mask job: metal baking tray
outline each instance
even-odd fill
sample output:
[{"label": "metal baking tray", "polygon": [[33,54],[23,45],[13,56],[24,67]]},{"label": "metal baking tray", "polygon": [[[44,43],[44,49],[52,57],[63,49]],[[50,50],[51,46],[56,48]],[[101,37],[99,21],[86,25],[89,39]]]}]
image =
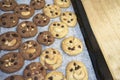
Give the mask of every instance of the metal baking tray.
[{"label": "metal baking tray", "polygon": [[89,55],[91,59],[92,63],[96,76],[97,80],[113,80],[112,74],[111,73],[107,65],[103,55],[102,51],[101,51],[97,41],[94,35],[88,20],[86,13],[84,9],[84,7],[82,3],[82,0],[71,0],[73,6],[78,19],[78,22],[80,26],[80,28],[82,32],[85,42],[86,45],[89,53]]}]

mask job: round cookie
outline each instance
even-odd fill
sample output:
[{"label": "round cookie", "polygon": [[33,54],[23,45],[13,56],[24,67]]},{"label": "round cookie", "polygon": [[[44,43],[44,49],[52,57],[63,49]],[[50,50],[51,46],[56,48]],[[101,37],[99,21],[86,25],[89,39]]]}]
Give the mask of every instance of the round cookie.
[{"label": "round cookie", "polygon": [[61,12],[60,6],[59,8],[57,5],[49,4],[47,5],[43,8],[44,15],[45,14],[51,18],[55,18],[60,16]]},{"label": "round cookie", "polygon": [[28,60],[32,60],[38,57],[39,56],[40,56],[42,50],[42,46],[37,43],[36,41],[30,40],[25,42],[21,45],[21,46],[19,50],[19,51],[24,58],[24,59]]},{"label": "round cookie", "polygon": [[53,43],[55,40],[52,34],[48,31],[43,31],[45,32],[40,32],[37,38],[37,41],[41,44],[48,46],[52,44],[53,44]]},{"label": "round cookie", "polygon": [[14,13],[20,18],[27,19],[31,17],[34,13],[34,8],[26,4],[22,4],[18,5],[14,10]]},{"label": "round cookie", "polygon": [[57,71],[54,71],[50,72],[46,75],[45,80],[66,80],[63,74],[63,73]]},{"label": "round cookie", "polygon": [[5,13],[1,15],[0,18],[0,25],[1,27],[10,28],[16,26],[19,21],[18,17],[16,17],[18,16],[12,13]]},{"label": "round cookie", "polygon": [[14,0],[1,0],[0,3],[0,9],[4,11],[8,11],[15,10],[13,9],[17,6],[17,2]]},{"label": "round cookie", "polygon": [[17,79],[22,80],[26,80],[22,77],[24,76],[18,75],[10,75],[12,76],[8,76],[5,80],[19,80]]},{"label": "round cookie", "polygon": [[40,60],[42,64],[46,69],[50,70],[54,70],[61,66],[62,62],[62,56],[58,50],[51,48],[47,48],[47,49],[43,51],[40,57]]},{"label": "round cookie", "polygon": [[36,14],[33,18],[33,22],[38,26],[43,27],[47,25],[50,21],[50,18],[46,15],[42,13],[43,14],[38,13],[40,14]]},{"label": "round cookie", "polygon": [[82,43],[78,38],[71,36],[67,38],[62,41],[62,47],[63,51],[69,55],[74,56],[72,55],[77,55],[82,52],[83,47]]},{"label": "round cookie", "polygon": [[0,48],[4,50],[13,50],[17,49],[20,45],[22,41],[21,38],[21,37],[18,33],[11,31],[9,32],[7,32],[0,35]]},{"label": "round cookie", "polygon": [[88,76],[87,71],[85,66],[82,62],[78,61],[72,61],[70,62],[69,62],[66,68],[66,74],[67,80],[88,80]]},{"label": "round cookie", "polygon": [[68,27],[65,23],[61,22],[55,22],[51,23],[51,25],[49,26],[49,30],[54,37],[57,38],[62,38],[66,36],[68,32]]},{"label": "round cookie", "polygon": [[77,18],[75,14],[73,12],[67,11],[68,12],[63,12],[60,17],[61,21],[65,23],[70,27],[75,27],[75,26],[77,22]]},{"label": "round cookie", "polygon": [[25,70],[24,68],[24,73],[23,73],[25,80],[44,80],[46,75],[46,70],[42,65],[40,62],[33,62],[26,66]]},{"label": "round cookie", "polygon": [[16,52],[10,52],[7,54],[3,55],[0,59],[0,67],[1,71],[2,71],[6,73],[11,73],[15,72],[19,70],[23,67],[24,63],[24,60],[20,53]]},{"label": "round cookie", "polygon": [[35,9],[42,9],[45,5],[45,0],[31,0],[30,3],[31,6]]},{"label": "round cookie", "polygon": [[70,0],[54,0],[54,3],[60,7],[62,8],[66,8],[70,6],[71,3]]},{"label": "round cookie", "polygon": [[17,32],[22,36],[20,37],[27,38],[32,37],[36,35],[38,31],[37,27],[33,22],[29,21],[24,21],[20,23],[17,28]]}]

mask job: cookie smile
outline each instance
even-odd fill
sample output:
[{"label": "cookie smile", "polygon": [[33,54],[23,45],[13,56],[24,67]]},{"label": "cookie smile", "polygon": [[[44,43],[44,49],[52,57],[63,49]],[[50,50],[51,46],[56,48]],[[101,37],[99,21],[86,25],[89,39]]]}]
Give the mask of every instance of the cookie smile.
[{"label": "cookie smile", "polygon": [[29,16],[30,15],[30,11],[25,12],[27,11],[25,11],[20,13],[24,16]]},{"label": "cookie smile", "polygon": [[11,5],[8,5],[6,4],[1,6],[9,8]]},{"label": "cookie smile", "polygon": [[14,46],[16,44],[17,40],[15,39],[14,39],[10,41],[6,41],[5,44],[8,46]]}]

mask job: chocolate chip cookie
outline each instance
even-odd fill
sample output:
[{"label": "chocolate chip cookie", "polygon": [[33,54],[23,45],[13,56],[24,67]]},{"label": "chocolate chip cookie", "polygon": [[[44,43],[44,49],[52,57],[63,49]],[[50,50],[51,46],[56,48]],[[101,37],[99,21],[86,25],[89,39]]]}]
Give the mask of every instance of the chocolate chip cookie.
[{"label": "chocolate chip cookie", "polygon": [[20,23],[17,28],[17,32],[22,36],[20,37],[27,38],[32,37],[36,35],[38,31],[37,27],[33,22],[29,21],[24,21]]},{"label": "chocolate chip cookie", "polygon": [[26,66],[25,70],[24,68],[24,73],[23,73],[25,80],[44,80],[46,75],[46,70],[42,65],[40,62],[33,62]]},{"label": "chocolate chip cookie", "polygon": [[24,58],[24,59],[28,60],[32,60],[38,57],[39,56],[40,56],[42,50],[42,46],[35,41],[31,40],[24,42],[21,46],[19,50],[19,51]]},{"label": "chocolate chip cookie", "polygon": [[24,63],[24,60],[20,53],[16,52],[10,52],[7,54],[3,55],[0,59],[0,65],[1,71],[5,72],[6,73],[11,73],[15,72],[19,70],[23,67]]},{"label": "chocolate chip cookie", "polygon": [[50,70],[54,70],[61,66],[62,62],[62,56],[58,50],[56,49],[50,48],[46,48],[48,49],[45,49],[42,53],[40,57],[40,60],[42,64],[46,69]]},{"label": "chocolate chip cookie", "polygon": [[75,14],[73,12],[67,11],[68,12],[63,12],[60,17],[61,21],[68,25],[68,27],[75,27],[75,26],[77,22],[77,18]]},{"label": "chocolate chip cookie", "polygon": [[68,27],[65,23],[61,22],[54,22],[50,24],[49,29],[49,30],[54,37],[57,38],[62,38],[66,36],[68,32]]},{"label": "chocolate chip cookie", "polygon": [[34,13],[34,8],[26,4],[21,4],[15,7],[17,8],[14,9],[14,13],[20,18],[27,19],[31,17]]},{"label": "chocolate chip cookie", "polygon": [[52,44],[53,44],[53,43],[55,40],[52,34],[48,31],[43,31],[45,32],[40,32],[37,38],[37,41],[41,44],[48,46]]},{"label": "chocolate chip cookie", "polygon": [[88,80],[88,74],[85,66],[82,62],[78,61],[73,61],[69,62],[66,68],[66,74],[67,80]]},{"label": "chocolate chip cookie", "polygon": [[71,36],[67,38],[62,41],[62,47],[63,51],[69,55],[71,55],[71,56],[80,54],[82,52],[83,48],[82,42],[77,38],[72,36]]},{"label": "chocolate chip cookie", "polygon": [[19,48],[19,47],[21,43],[22,42],[21,37],[18,33],[11,31],[9,32],[7,32],[0,35],[0,48],[3,50],[14,50],[18,48]]},{"label": "chocolate chip cookie", "polygon": [[66,80],[63,74],[63,73],[56,71],[52,71],[50,72],[46,75],[45,80]]},{"label": "chocolate chip cookie", "polygon": [[51,18],[55,18],[60,16],[61,12],[61,10],[59,6],[53,4],[50,4],[46,5],[43,9],[44,14],[45,14]]},{"label": "chocolate chip cookie", "polygon": [[38,26],[43,27],[47,25],[50,21],[50,18],[46,15],[42,13],[40,14],[41,13],[37,14],[33,17],[33,22]]},{"label": "chocolate chip cookie", "polygon": [[14,0],[1,0],[0,3],[0,9],[4,11],[8,11],[15,10],[13,9],[17,6],[17,2]]},{"label": "chocolate chip cookie", "polygon": [[5,80],[19,80],[17,79],[22,80],[26,80],[22,77],[24,76],[18,75],[10,75],[12,76],[8,76]]},{"label": "chocolate chip cookie", "polygon": [[35,9],[42,9],[45,5],[45,0],[31,0],[30,3],[31,6]]},{"label": "chocolate chip cookie", "polygon": [[16,17],[18,16],[12,13],[5,13],[1,15],[0,18],[0,25],[1,27],[10,28],[16,26],[19,21],[18,17]]}]

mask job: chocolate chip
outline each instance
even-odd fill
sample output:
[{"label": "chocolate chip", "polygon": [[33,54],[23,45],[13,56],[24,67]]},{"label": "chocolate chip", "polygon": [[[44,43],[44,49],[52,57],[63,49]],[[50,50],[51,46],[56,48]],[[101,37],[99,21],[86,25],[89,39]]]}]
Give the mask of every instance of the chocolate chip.
[{"label": "chocolate chip", "polygon": [[35,5],[35,3],[32,3],[32,5]]},{"label": "chocolate chip", "polygon": [[10,17],[10,19],[13,19],[13,17]]},{"label": "chocolate chip", "polygon": [[37,19],[38,19],[38,16],[34,17]]},{"label": "chocolate chip", "polygon": [[23,8],[20,8],[21,11]]},{"label": "chocolate chip", "polygon": [[53,13],[53,11],[50,11],[50,13]]},{"label": "chocolate chip", "polygon": [[5,39],[0,40],[3,42],[4,42],[7,40]]},{"label": "chocolate chip", "polygon": [[27,30],[22,30],[22,33],[25,33],[26,31]]},{"label": "chocolate chip", "polygon": [[69,23],[70,23],[70,21],[66,21]]},{"label": "chocolate chip", "polygon": [[80,44],[78,47],[79,48],[81,48]]},{"label": "chocolate chip", "polygon": [[64,25],[60,26],[63,28],[64,28]]},{"label": "chocolate chip", "polygon": [[4,64],[4,61],[0,61],[0,64]]},{"label": "chocolate chip", "polygon": [[57,11],[55,14],[58,15]]},{"label": "chocolate chip", "polygon": [[57,37],[60,35],[56,34]]},{"label": "chocolate chip", "polygon": [[46,53],[49,53],[49,51],[46,51]]},{"label": "chocolate chip", "polygon": [[47,39],[43,39],[45,43],[47,40]]},{"label": "chocolate chip", "polygon": [[75,47],[74,47],[72,48],[71,49],[71,50],[75,50]]},{"label": "chocolate chip", "polygon": [[47,6],[50,6],[50,4],[47,4]]},{"label": "chocolate chip", "polygon": [[19,63],[15,62],[14,65],[17,65]]},{"label": "chocolate chip", "polygon": [[39,25],[41,22],[42,21],[38,21]]},{"label": "chocolate chip", "polygon": [[69,13],[70,17],[72,14],[73,13]]},{"label": "chocolate chip", "polygon": [[12,5],[12,2],[9,4]]},{"label": "chocolate chip", "polygon": [[29,66],[27,66],[26,69],[29,70]]},{"label": "chocolate chip", "polygon": [[2,22],[3,25],[6,25],[6,22]]},{"label": "chocolate chip", "polygon": [[59,22],[57,25],[58,26],[60,26]]},{"label": "chocolate chip", "polygon": [[52,24],[55,26],[56,26],[56,24]]},{"label": "chocolate chip", "polygon": [[38,44],[33,44],[34,47],[38,46],[36,45]]},{"label": "chocolate chip", "polygon": [[3,5],[6,3],[2,2],[2,6]]},{"label": "chocolate chip", "polygon": [[71,68],[70,71],[71,72],[74,70]]},{"label": "chocolate chip", "polygon": [[50,38],[52,36],[47,36],[47,38]]},{"label": "chocolate chip", "polygon": [[27,76],[31,76],[31,73],[27,73]]},{"label": "chocolate chip", "polygon": [[46,23],[46,20],[42,21],[45,23]]},{"label": "chocolate chip", "polygon": [[18,37],[18,35],[16,34],[12,34],[13,37]]},{"label": "chocolate chip", "polygon": [[47,79],[52,80],[53,80],[53,77],[51,76]]},{"label": "chocolate chip", "polygon": [[44,67],[41,67],[40,70],[44,70]]},{"label": "chocolate chip", "polygon": [[34,80],[38,80],[38,76],[37,78],[35,75]]},{"label": "chocolate chip", "polygon": [[10,80],[14,80],[15,78],[16,77],[12,76],[11,75]]},{"label": "chocolate chip", "polygon": [[19,13],[17,10],[15,13]]},{"label": "chocolate chip", "polygon": [[17,54],[13,54],[13,57],[16,58],[17,56]]},{"label": "chocolate chip", "polygon": [[71,39],[69,42],[72,43]]},{"label": "chocolate chip", "polygon": [[73,65],[76,66],[76,65],[75,61]]},{"label": "chocolate chip", "polygon": [[48,40],[48,42],[53,42],[50,40]]},{"label": "chocolate chip", "polygon": [[73,21],[73,19],[70,20]]},{"label": "chocolate chip", "polygon": [[29,28],[31,26],[28,25],[25,27]]},{"label": "chocolate chip", "polygon": [[79,70],[77,69],[82,68],[78,65],[79,66],[75,67],[75,70]]},{"label": "chocolate chip", "polygon": [[30,59],[32,57],[34,56],[31,54],[29,54]]},{"label": "chocolate chip", "polygon": [[45,58],[49,58],[48,54],[47,56],[46,54]]},{"label": "chocolate chip", "polygon": [[54,54],[56,54],[56,51],[53,51]]},{"label": "chocolate chip", "polygon": [[14,62],[16,60],[12,59],[11,58],[11,62]]},{"label": "chocolate chip", "polygon": [[68,46],[68,50],[71,50],[70,46],[69,48]]},{"label": "chocolate chip", "polygon": [[65,13],[63,13],[63,16],[65,16]]},{"label": "chocolate chip", "polygon": [[26,8],[26,11],[29,11],[29,8]]}]

